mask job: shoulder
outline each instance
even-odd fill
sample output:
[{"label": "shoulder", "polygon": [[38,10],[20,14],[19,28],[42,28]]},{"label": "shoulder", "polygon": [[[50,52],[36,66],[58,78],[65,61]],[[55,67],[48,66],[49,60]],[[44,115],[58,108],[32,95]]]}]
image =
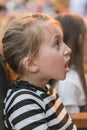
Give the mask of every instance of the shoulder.
[{"label": "shoulder", "polygon": [[10,89],[8,90],[7,95],[5,99],[5,103],[4,101],[5,105],[5,109],[14,109],[12,108],[18,109],[18,106],[19,108],[24,106],[27,105],[32,104],[30,105],[35,104],[38,106],[43,107],[43,101],[40,96],[41,95],[39,95],[31,90],[28,90],[24,88],[25,89],[21,88],[23,89],[20,89],[16,91],[14,91]]},{"label": "shoulder", "polygon": [[[19,89],[15,91],[12,91],[12,89],[9,89],[7,95],[5,99],[4,115],[6,119],[6,123],[10,122],[10,124],[11,124],[15,127],[13,128],[19,129],[19,127],[20,127],[26,126],[27,128],[27,122],[29,125],[37,119],[38,120],[39,120],[39,116],[36,115],[38,115],[42,112],[46,111],[44,109],[44,105],[43,101],[37,93],[36,91],[36,93],[33,91],[29,89],[21,88],[23,89]],[[20,126],[17,124],[22,122],[24,124],[20,124],[22,125]],[[27,121],[27,119],[28,119],[30,120]],[[6,118],[7,116],[8,118],[8,119]],[[25,122],[26,119],[26,123]]]},{"label": "shoulder", "polygon": [[[78,72],[72,69],[67,73],[66,78],[66,79],[62,81],[57,82],[55,86],[56,90],[60,93],[62,93],[68,95],[66,94],[70,95],[73,94],[73,95],[77,94],[76,95],[80,93],[81,93],[83,87],[82,86],[79,75],[80,74],[76,73]],[[68,90],[69,93],[67,93]]]},{"label": "shoulder", "polygon": [[64,83],[68,84],[73,85],[71,86],[75,85],[75,87],[82,87],[82,86],[79,74],[78,73],[78,72],[72,69],[66,74],[66,79],[62,81],[60,81],[60,84],[66,84]]},{"label": "shoulder", "polygon": [[71,81],[72,78],[77,80],[78,78],[79,80],[79,75],[77,71],[73,69],[72,69],[66,74],[66,78],[65,81],[68,77]]}]

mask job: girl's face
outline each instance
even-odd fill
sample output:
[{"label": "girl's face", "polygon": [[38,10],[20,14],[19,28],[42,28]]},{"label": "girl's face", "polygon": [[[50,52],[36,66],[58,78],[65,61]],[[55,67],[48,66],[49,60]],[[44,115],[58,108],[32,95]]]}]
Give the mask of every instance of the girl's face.
[{"label": "girl's face", "polygon": [[69,71],[68,62],[70,59],[71,50],[63,41],[63,35],[61,29],[57,26],[53,26],[53,28],[52,26],[49,34],[47,30],[46,31],[43,37],[44,37],[44,41],[42,42],[39,50],[39,54],[36,59],[37,59],[38,66],[39,70],[40,78],[43,77],[41,78],[50,79],[55,79],[60,80],[65,79],[66,75],[66,72]]}]

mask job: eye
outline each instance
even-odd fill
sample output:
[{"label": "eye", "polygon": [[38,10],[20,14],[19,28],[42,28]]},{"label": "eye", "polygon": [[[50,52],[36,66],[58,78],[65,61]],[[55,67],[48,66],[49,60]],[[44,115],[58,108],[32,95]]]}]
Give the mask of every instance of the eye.
[{"label": "eye", "polygon": [[57,39],[56,44],[58,47],[59,45],[59,41]]},{"label": "eye", "polygon": [[60,46],[60,41],[58,40],[56,40],[55,45],[58,49]]}]

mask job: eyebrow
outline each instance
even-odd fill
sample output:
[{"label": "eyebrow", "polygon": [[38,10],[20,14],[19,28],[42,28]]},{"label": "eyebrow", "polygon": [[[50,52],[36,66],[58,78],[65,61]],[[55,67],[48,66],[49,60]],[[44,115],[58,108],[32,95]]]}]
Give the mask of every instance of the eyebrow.
[{"label": "eyebrow", "polygon": [[57,34],[53,37],[56,39],[63,39],[63,35]]}]

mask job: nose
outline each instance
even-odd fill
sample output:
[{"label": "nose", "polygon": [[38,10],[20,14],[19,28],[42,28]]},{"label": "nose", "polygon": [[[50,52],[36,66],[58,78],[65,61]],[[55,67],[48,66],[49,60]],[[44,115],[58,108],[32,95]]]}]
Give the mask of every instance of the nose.
[{"label": "nose", "polygon": [[70,55],[72,51],[65,43],[65,48],[64,55]]}]

